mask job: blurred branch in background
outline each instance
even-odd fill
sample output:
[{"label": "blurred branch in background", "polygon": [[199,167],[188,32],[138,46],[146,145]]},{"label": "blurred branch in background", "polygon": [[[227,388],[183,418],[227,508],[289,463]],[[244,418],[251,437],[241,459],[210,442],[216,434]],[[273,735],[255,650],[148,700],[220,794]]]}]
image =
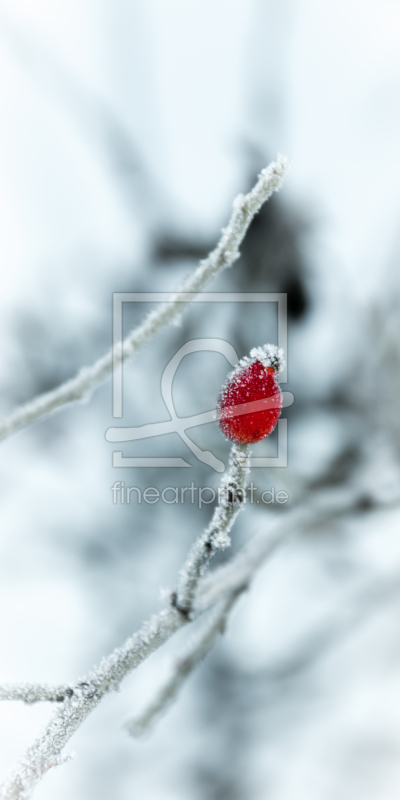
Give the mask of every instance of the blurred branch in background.
[{"label": "blurred branch in background", "polygon": [[125,724],[126,729],[132,736],[140,736],[150,728],[156,718],[164,712],[167,708],[177,697],[187,679],[193,671],[208,654],[215,644],[219,636],[223,634],[226,627],[228,616],[238,597],[245,588],[244,586],[232,592],[210,613],[209,618],[201,630],[186,649],[185,653],[176,659],[171,666],[170,675],[149,704],[144,710]]},{"label": "blurred branch in background", "polygon": [[156,178],[145,161],[143,153],[139,153],[132,133],[105,97],[88,84],[63,61],[60,54],[53,50],[40,38],[10,16],[2,8],[0,12],[0,26],[1,36],[24,68],[30,81],[35,82],[42,92],[49,95],[51,100],[67,110],[71,118],[76,120],[78,126],[98,148],[121,193],[131,215],[136,216],[141,210],[154,208],[161,191]]},{"label": "blurred branch in background", "polygon": [[160,306],[156,311],[152,311],[141,325],[130,333],[122,343],[117,345],[90,367],[83,368],[76,377],[55,390],[34,400],[12,413],[0,423],[0,438],[1,440],[52,412],[76,401],[88,399],[93,391],[110,376],[114,365],[118,364],[131,356],[160,330],[184,310],[190,300],[220,271],[230,266],[239,256],[238,249],[245,236],[251,221],[271,194],[280,189],[289,161],[281,155],[277,159],[262,171],[258,181],[252,190],[246,195],[240,195],[235,199],[231,218],[216,248],[200,265],[190,278],[183,283],[177,295],[171,295],[170,300]]},{"label": "blurred branch in background", "polygon": [[[232,551],[216,554],[216,567],[199,579],[190,614],[175,592],[162,624],[182,618],[181,642],[169,642],[136,672],[130,688],[102,703],[80,730],[76,764],[42,783],[43,798],[171,797],[195,800],[329,800],[333,797],[396,800],[399,793],[399,676],[398,617],[400,453],[399,398],[400,357],[398,247],[399,188],[396,179],[400,118],[395,102],[400,77],[397,4],[339,4],[206,1],[192,4],[134,0],[33,4],[3,0],[0,100],[2,116],[0,261],[8,266],[0,297],[3,332],[2,403],[20,415],[19,405],[34,397],[46,403],[83,364],[93,365],[109,346],[109,302],[111,291],[173,291],[213,247],[231,199],[281,147],[294,158],[289,190],[262,207],[249,226],[236,270],[222,277],[215,290],[288,293],[290,388],[297,400],[288,411],[288,469],[259,469],[253,501],[235,523]],[[161,580],[173,584],[196,531],[206,530],[206,507],[110,503],[110,483],[116,478],[163,487],[166,473],[159,469],[114,472],[103,435],[110,399],[106,390],[94,396],[89,412],[78,407],[3,444],[0,561],[2,699],[55,703],[58,715],[92,701],[90,684],[75,679],[151,615]],[[144,424],[162,412],[158,378],[173,352],[187,340],[213,334],[229,341],[239,355],[276,335],[274,310],[258,314],[248,303],[188,313],[123,375],[127,424]],[[177,407],[184,413],[210,408],[223,367],[198,355],[183,365],[175,387]],[[37,721],[47,722],[48,707],[25,708],[2,702],[1,766],[14,761],[37,736]],[[128,716],[147,725],[179,694],[180,701],[145,744],[118,735],[118,721]],[[207,447],[227,456],[228,447],[211,424],[202,433]],[[262,491],[273,487],[287,490],[288,505],[264,504]],[[145,453],[169,455],[172,436],[143,446]],[[140,308],[126,310],[124,332],[138,332]],[[40,771],[61,762],[50,750],[46,753],[35,752]],[[226,608],[240,595],[225,638],[219,634]],[[204,464],[196,464],[199,485],[211,480]],[[172,655],[171,671],[163,673],[165,655]],[[185,469],[169,479],[187,482]],[[274,440],[259,453],[272,455]],[[210,656],[194,674],[206,651]]]},{"label": "blurred branch in background", "polygon": [[[43,734],[28,751],[3,785],[0,796],[7,799],[28,797],[39,780],[51,766],[60,763],[63,748],[69,739],[107,692],[118,687],[122,679],[167,639],[190,618],[195,609],[194,601],[198,584],[214,553],[230,544],[229,531],[243,505],[247,473],[247,446],[233,445],[230,470],[223,484],[225,490],[208,529],[194,546],[181,573],[179,587],[171,602],[172,606],[153,619],[105,660],[84,680],[60,693],[59,689],[30,684],[24,688],[5,686],[2,691],[3,699],[61,700],[62,706]],[[181,293],[149,315],[143,324],[123,341],[119,358],[123,359],[130,355],[185,306],[192,295],[200,290],[208,280],[220,270],[232,264],[239,254],[238,249],[253,217],[272,193],[280,188],[288,163],[284,157],[280,157],[262,172],[258,182],[250,193],[236,198],[231,219],[217,247],[186,282]],[[113,362],[113,351],[59,389],[17,411],[3,425],[3,437],[57,408],[85,395],[110,373]],[[235,598],[241,586],[234,590]]]},{"label": "blurred branch in background", "polygon": [[[208,531],[197,540],[181,573],[180,590],[171,597],[171,606],[152,619],[77,684],[66,687],[53,687],[33,684],[0,686],[0,699],[21,699],[26,702],[55,701],[63,704],[43,734],[14,769],[0,789],[0,797],[9,800],[29,797],[36,784],[49,768],[64,761],[62,750],[75,731],[109,691],[117,689],[124,678],[181,627],[209,607],[215,607],[210,619],[186,655],[176,661],[171,675],[145,711],[127,725],[131,733],[145,730],[176,696],[188,676],[214,645],[219,633],[223,631],[229,614],[241,593],[245,590],[266,559],[294,536],[299,537],[332,517],[345,515],[359,508],[361,491],[318,491],[313,500],[288,513],[280,524],[256,537],[225,565],[206,577],[202,576],[214,551],[227,545],[226,535],[244,504],[224,491],[221,506],[217,507]],[[290,672],[309,663],[349,632],[384,600],[391,600],[399,588],[399,574],[391,580],[363,590],[352,604],[352,611],[339,618],[335,615],[333,621],[320,632],[314,632],[304,644],[302,656],[293,655]],[[234,445],[230,471],[223,481],[223,487],[235,484],[237,494],[244,490],[246,473],[241,466],[240,476]],[[289,669],[287,665],[274,671],[283,676]]]}]

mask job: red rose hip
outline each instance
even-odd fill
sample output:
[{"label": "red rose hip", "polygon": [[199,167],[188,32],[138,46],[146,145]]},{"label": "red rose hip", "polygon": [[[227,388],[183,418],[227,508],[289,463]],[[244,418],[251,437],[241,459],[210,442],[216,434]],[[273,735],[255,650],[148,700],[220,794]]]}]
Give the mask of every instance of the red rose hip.
[{"label": "red rose hip", "polygon": [[272,345],[266,345],[251,351],[250,356],[241,360],[233,372],[229,376],[221,392],[218,403],[218,417],[220,428],[227,438],[239,444],[249,444],[257,442],[269,435],[275,427],[282,409],[282,394],[276,376],[283,366],[283,351]]}]

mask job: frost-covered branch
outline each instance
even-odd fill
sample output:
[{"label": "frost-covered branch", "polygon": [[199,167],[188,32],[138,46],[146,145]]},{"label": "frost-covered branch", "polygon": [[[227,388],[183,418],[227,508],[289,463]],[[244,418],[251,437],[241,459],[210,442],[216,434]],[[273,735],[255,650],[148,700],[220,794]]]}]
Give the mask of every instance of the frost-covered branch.
[{"label": "frost-covered branch", "polygon": [[[171,607],[166,608],[147,622],[120,647],[115,650],[82,680],[65,688],[65,698],[45,729],[10,773],[0,788],[0,800],[27,800],[38,782],[50,768],[65,761],[63,750],[74,733],[107,693],[118,688],[124,678],[163,644],[179,629],[204,610],[218,603],[227,616],[236,596],[247,587],[253,576],[277,546],[330,518],[356,508],[362,496],[353,490],[321,493],[316,496],[315,501],[285,514],[284,520],[279,520],[271,530],[255,538],[229,562],[207,577],[202,576],[209,548],[199,546],[202,541],[205,546],[204,536],[198,540],[181,575],[181,596],[190,600],[190,606],[179,611],[177,593]],[[226,479],[223,485],[232,508],[226,516],[217,508],[208,531],[225,537],[242,505],[237,499],[238,491],[244,485],[247,469],[243,452],[241,460],[234,457],[228,478],[236,472],[237,484],[236,491]],[[188,672],[202,656],[212,638],[212,628],[202,644],[198,641],[187,664]],[[173,680],[172,694],[180,688],[180,675]],[[21,699],[27,699],[26,685],[21,691]],[[220,529],[216,525],[216,518],[221,522]],[[169,699],[165,690],[165,702]]]},{"label": "frost-covered branch", "polygon": [[[230,470],[223,481],[221,503],[216,509],[210,526],[194,546],[182,572],[179,587],[171,606],[163,610],[146,623],[120,647],[115,650],[84,678],[64,688],[65,698],[42,733],[12,770],[0,788],[0,800],[25,800],[30,797],[35,786],[49,769],[65,760],[64,749],[71,737],[107,693],[118,688],[123,679],[177,631],[203,610],[218,602],[227,614],[236,596],[245,589],[254,573],[279,542],[297,526],[296,530],[303,529],[318,518],[318,504],[285,515],[285,520],[267,535],[256,538],[230,562],[208,577],[202,577],[205,568],[217,548],[216,543],[227,543],[228,533],[243,503],[239,498],[243,496],[247,471],[247,452],[244,446],[233,445]],[[324,515],[342,511],[350,506],[347,494],[345,498],[339,497],[328,505],[328,513],[324,502]],[[15,699],[18,690],[22,699],[29,697],[29,687],[10,689]],[[188,604],[179,610],[179,597]],[[49,699],[49,687],[45,688],[43,699]],[[193,666],[197,653],[203,652],[199,645],[193,656]],[[206,636],[205,649],[210,639]]]},{"label": "frost-covered branch", "polygon": [[0,788],[0,799],[5,800],[25,800],[31,796],[32,792],[39,781],[52,766],[62,763],[64,759],[62,751],[74,733],[108,692],[119,687],[122,680],[188,620],[174,608],[167,608],[143,625],[137,633],[130,637],[85,678],[72,687],[72,694],[66,698],[42,733],[12,770]]},{"label": "frost-covered branch", "polygon": [[147,731],[156,719],[176,697],[186,679],[197,665],[210,651],[219,635],[223,630],[230,612],[238,597],[248,586],[256,573],[277,548],[289,543],[294,536],[299,536],[311,527],[325,523],[327,519],[349,512],[359,500],[359,495],[353,491],[318,493],[314,499],[286,514],[284,519],[279,519],[267,530],[255,537],[233,558],[224,565],[197,582],[197,591],[192,599],[192,614],[195,615],[212,606],[210,618],[185,655],[174,662],[169,676],[149,704],[142,712],[127,723],[126,727],[133,736],[138,736]]},{"label": "frost-covered branch", "polygon": [[15,410],[0,423],[0,441],[35,421],[73,402],[88,399],[94,390],[110,376],[114,364],[120,363],[132,355],[164,326],[173,320],[218,272],[232,265],[239,256],[239,249],[252,219],[272,193],[279,190],[289,163],[284,156],[278,155],[276,160],[261,172],[257,183],[247,195],[238,195],[234,201],[232,216],[217,246],[206,259],[202,261],[193,274],[184,282],[179,291],[147,316],[142,324],[129,333],[125,340],[96,361],[93,365],[81,369],[79,373],[56,389],[40,396]]},{"label": "frost-covered branch", "polygon": [[[374,584],[365,586],[353,596],[346,596],[345,601],[340,609],[335,607],[334,612],[306,636],[298,649],[286,658],[269,664],[264,673],[270,680],[276,681],[284,679],[308,668],[339,641],[340,642],[358,626],[366,621],[384,605],[398,598],[400,587],[399,574],[395,571],[390,576],[386,575]],[[212,649],[220,634],[223,634],[232,608],[239,596],[246,588],[243,582],[237,590],[225,594],[225,598],[213,608],[206,624],[186,652],[172,663],[168,677],[145,708],[126,723],[125,727],[132,736],[138,737],[149,731],[152,725],[168,708],[176,698],[193,671]],[[281,544],[284,531],[281,526]],[[268,553],[264,549],[264,561]],[[303,517],[303,528],[307,518]],[[271,546],[269,554],[274,550]]]},{"label": "frost-covered branch", "polygon": [[[245,482],[248,470],[247,447],[233,444],[229,471],[222,483],[219,505],[215,511],[210,525],[194,546],[182,571],[178,590],[171,599],[171,605],[142,626],[138,632],[129,638],[86,677],[74,685],[69,686],[61,706],[41,735],[28,750],[0,788],[0,800],[24,800],[29,797],[41,777],[53,766],[61,762],[64,748],[73,734],[107,693],[118,688],[124,678],[191,618],[192,602],[198,582],[211,558],[218,549],[229,544],[229,532],[244,500]],[[22,700],[29,692],[28,685],[24,690],[18,686]],[[3,699],[11,699],[9,695]]]},{"label": "frost-covered branch", "polygon": [[174,598],[177,608],[183,613],[189,615],[192,611],[193,602],[199,580],[204,573],[210,561],[218,550],[224,549],[230,545],[229,533],[239,512],[245,503],[245,497],[246,481],[249,470],[248,461],[249,453],[247,445],[233,444],[230,457],[230,468],[228,474],[224,477],[220,491],[219,502],[215,510],[210,525],[194,544],[184,567],[181,572],[179,585],[177,594]]},{"label": "frost-covered branch", "polygon": [[239,590],[228,595],[211,613],[207,622],[185,653],[173,662],[168,678],[145,709],[138,715],[127,722],[125,726],[131,735],[139,736],[147,731],[155,719],[164,712],[176,697],[190,675],[197,666],[210,652],[219,636],[224,632],[229,614],[241,591]]},{"label": "frost-covered branch", "polygon": [[39,702],[62,702],[68,696],[72,696],[73,692],[72,687],[68,685],[52,686],[47,684],[29,683],[16,683],[14,684],[4,684],[0,685],[0,701],[24,701],[25,703],[32,704]]},{"label": "frost-covered branch", "polygon": [[193,604],[194,613],[201,613],[219,601],[226,595],[241,588],[246,588],[257,571],[276,549],[289,543],[294,537],[298,537],[308,530],[317,528],[331,518],[357,510],[365,495],[363,489],[350,488],[349,490],[334,490],[319,492],[313,499],[308,496],[305,502],[290,511],[284,512],[284,517],[277,519],[266,529],[252,539],[232,558],[225,564],[207,575],[199,582]]}]

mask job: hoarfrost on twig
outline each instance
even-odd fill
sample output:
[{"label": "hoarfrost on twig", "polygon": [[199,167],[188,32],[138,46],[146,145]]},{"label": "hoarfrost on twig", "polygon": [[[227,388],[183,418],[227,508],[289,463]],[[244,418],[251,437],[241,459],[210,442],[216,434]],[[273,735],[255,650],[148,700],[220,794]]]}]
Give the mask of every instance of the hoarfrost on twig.
[{"label": "hoarfrost on twig", "polygon": [[186,622],[186,618],[175,609],[169,607],[143,625],[138,632],[129,638],[85,678],[72,687],[73,691],[71,696],[67,696],[42,733],[6,777],[0,788],[0,800],[27,800],[37,784],[49,769],[63,760],[62,751],[74,733],[106,694],[113,689],[117,689],[122,679],[144,660]]},{"label": "hoarfrost on twig", "polygon": [[145,709],[138,715],[127,722],[125,726],[130,734],[134,736],[140,736],[148,730],[155,719],[163,713],[176,697],[190,675],[196,667],[209,653],[219,636],[224,632],[228,616],[241,591],[241,590],[231,593],[212,611],[209,618],[198,635],[187,649],[185,653],[174,661],[169,675],[167,679]]},{"label": "hoarfrost on twig", "polygon": [[47,684],[31,683],[17,683],[13,684],[4,684],[0,685],[0,701],[16,701],[21,700],[28,704],[32,704],[38,702],[62,702],[68,696],[70,696],[74,693],[72,687],[68,685],[52,686]]},{"label": "hoarfrost on twig", "polygon": [[[232,448],[229,474],[223,479],[221,504],[215,510],[210,526],[195,544],[182,571],[180,587],[169,607],[165,609],[142,625],[138,632],[128,638],[122,646],[116,649],[83,679],[68,688],[63,702],[43,732],[9,774],[0,788],[0,800],[24,800],[29,797],[39,780],[62,756],[62,751],[73,734],[108,692],[118,689],[121,682],[125,677],[178,630],[190,620],[193,599],[197,585],[210,559],[217,549],[229,544],[228,533],[243,503],[246,477],[248,470],[247,446],[233,444]],[[20,695],[30,696],[32,684],[19,689]],[[181,607],[179,600],[187,605]]]},{"label": "hoarfrost on twig", "polygon": [[217,246],[184,283],[178,293],[171,295],[171,298],[149,314],[141,325],[131,331],[122,343],[109,351],[92,365],[81,369],[77,375],[54,390],[38,397],[15,410],[0,423],[0,441],[35,421],[71,403],[89,398],[94,390],[109,377],[115,364],[125,360],[132,355],[164,326],[179,316],[187,305],[219,271],[232,265],[239,256],[239,249],[252,219],[267,199],[281,187],[289,162],[284,156],[278,155],[276,160],[262,171],[256,184],[247,195],[240,195],[235,199],[231,218]]},{"label": "hoarfrost on twig", "polygon": [[[208,576],[198,578],[195,584],[197,590],[192,605],[191,615],[182,613],[175,607],[166,608],[141,627],[137,633],[127,639],[123,646],[118,648],[84,679],[69,688],[73,690],[72,695],[66,697],[45,729],[10,773],[0,788],[0,800],[27,800],[38,782],[51,767],[63,761],[63,750],[68,741],[107,692],[118,688],[123,678],[173,635],[181,627],[188,623],[189,619],[217,602],[221,610],[225,607],[225,617],[238,594],[247,587],[253,576],[275,549],[290,538],[329,518],[349,512],[360,500],[354,488],[348,491],[333,491],[318,494],[314,500],[286,514],[284,519],[277,522],[276,527],[259,535],[240,551],[231,561]],[[210,628],[202,646],[200,639],[193,647],[192,658],[187,662],[188,672],[195,666],[212,638]],[[181,686],[180,676],[176,676],[173,682],[171,697]],[[163,696],[168,703],[169,696],[166,689]],[[186,668],[181,666],[181,673]]]},{"label": "hoarfrost on twig", "polygon": [[230,543],[229,533],[235,520],[245,501],[246,480],[249,470],[249,453],[248,446],[235,443],[231,447],[230,468],[228,473],[223,479],[220,494],[220,503],[215,509],[213,517],[209,526],[193,545],[186,563],[181,572],[176,602],[176,607],[185,614],[191,614],[194,597],[198,583],[210,561],[218,550],[226,548]]},{"label": "hoarfrost on twig", "polygon": [[[181,573],[177,592],[173,594],[170,605],[148,621],[120,647],[116,649],[85,677],[73,685],[54,687],[43,684],[8,684],[0,688],[0,699],[30,702],[49,701],[60,703],[49,723],[0,785],[0,800],[27,800],[42,777],[49,769],[69,758],[63,751],[70,738],[107,693],[118,688],[123,679],[197,613],[194,602],[199,582],[214,553],[230,544],[229,532],[245,500],[244,492],[248,468],[247,448],[242,445],[233,445],[230,470],[223,483],[221,498],[209,527],[195,544]],[[147,316],[143,323],[129,334],[116,351],[112,349],[91,366],[83,369],[76,376],[53,391],[39,397],[16,410],[0,423],[0,440],[48,414],[73,402],[85,399],[110,375],[113,365],[129,357],[161,328],[178,316],[193,297],[221,270],[231,265],[239,256],[239,247],[254,216],[272,193],[280,188],[288,165],[287,158],[279,157],[262,171],[256,184],[248,194],[235,199],[231,219],[216,248],[183,285],[180,291]],[[243,582],[220,600],[220,612],[184,662],[180,662],[180,676],[187,674],[212,645],[234,601],[244,586]],[[173,691],[179,689],[179,678],[175,679]]]},{"label": "hoarfrost on twig", "polygon": [[287,544],[294,538],[313,527],[323,524],[330,519],[348,513],[357,508],[364,495],[364,491],[351,487],[347,490],[336,490],[320,491],[313,497],[308,495],[305,501],[289,511],[283,513],[283,519],[277,519],[265,530],[253,538],[233,557],[225,564],[205,576],[198,585],[193,603],[194,614],[201,613],[223,598],[227,594],[241,587],[245,588],[266,560],[280,547]]}]

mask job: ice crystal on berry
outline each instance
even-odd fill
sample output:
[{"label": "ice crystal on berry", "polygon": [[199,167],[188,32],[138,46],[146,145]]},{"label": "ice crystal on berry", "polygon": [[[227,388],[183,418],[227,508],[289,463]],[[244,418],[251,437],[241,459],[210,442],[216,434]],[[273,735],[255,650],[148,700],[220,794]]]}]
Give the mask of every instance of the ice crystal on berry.
[{"label": "ice crystal on berry", "polygon": [[228,439],[241,444],[250,444],[261,440],[270,434],[274,429],[282,409],[282,398],[280,389],[277,379],[277,374],[283,367],[283,351],[272,345],[266,345],[262,347],[251,350],[250,356],[241,360],[233,372],[229,375],[226,383],[221,392],[218,403],[219,411],[219,423],[222,431]]}]

